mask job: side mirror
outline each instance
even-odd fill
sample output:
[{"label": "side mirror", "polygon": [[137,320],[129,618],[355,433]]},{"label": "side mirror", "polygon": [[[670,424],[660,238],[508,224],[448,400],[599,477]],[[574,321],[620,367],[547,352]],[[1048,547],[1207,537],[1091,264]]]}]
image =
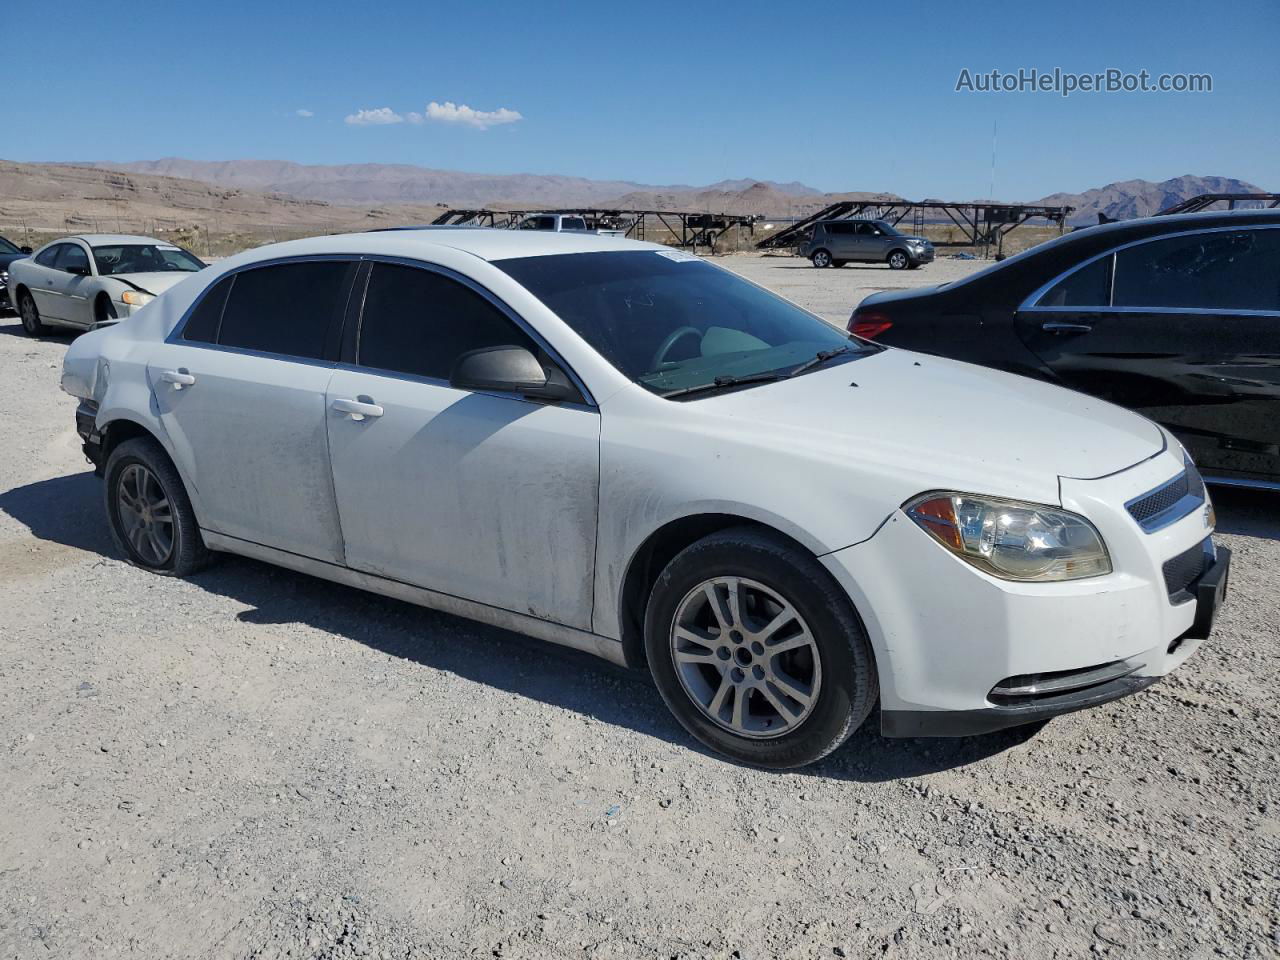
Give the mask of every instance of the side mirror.
[{"label": "side mirror", "polygon": [[19,248],[22,253],[30,255],[33,251],[32,247],[28,245],[24,245]]},{"label": "side mirror", "polygon": [[516,393],[529,398],[557,401],[577,399],[577,392],[558,375],[551,378],[533,353],[521,346],[505,345],[468,351],[460,356],[453,369],[449,385],[459,389]]}]

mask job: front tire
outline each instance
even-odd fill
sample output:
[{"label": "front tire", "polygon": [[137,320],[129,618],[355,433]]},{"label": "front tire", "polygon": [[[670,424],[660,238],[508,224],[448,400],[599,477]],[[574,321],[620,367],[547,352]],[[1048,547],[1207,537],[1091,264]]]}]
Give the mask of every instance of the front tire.
[{"label": "front tire", "polygon": [[101,324],[118,319],[115,308],[110,299],[106,294],[100,294],[95,302],[94,317],[96,323]]},{"label": "front tire", "polygon": [[715,533],[686,548],[669,563],[653,588],[645,615],[645,641],[649,665],[663,699],[682,726],[707,747],[749,764],[777,770],[813,763],[840,746],[867,717],[879,696],[874,657],[860,621],[846,594],[811,554],[776,535],[747,526]]},{"label": "front tire", "polygon": [[812,263],[815,268],[826,268],[831,266],[832,262],[831,254],[824,248],[814,252],[810,258]]},{"label": "front tire", "polygon": [[27,335],[33,337],[43,336],[48,333],[48,328],[41,322],[38,309],[31,294],[25,290],[20,293],[18,302],[19,312],[23,328]]},{"label": "front tire", "polygon": [[117,546],[131,564],[161,575],[183,577],[198,571],[209,563],[211,555],[204,543],[188,496],[176,469],[163,449],[153,438],[141,437],[120,443],[109,456],[104,472],[105,505],[111,531]]},{"label": "front tire", "polygon": [[894,250],[888,256],[887,261],[890,268],[894,270],[902,270],[908,268],[911,264],[910,258],[904,251],[898,250]]}]

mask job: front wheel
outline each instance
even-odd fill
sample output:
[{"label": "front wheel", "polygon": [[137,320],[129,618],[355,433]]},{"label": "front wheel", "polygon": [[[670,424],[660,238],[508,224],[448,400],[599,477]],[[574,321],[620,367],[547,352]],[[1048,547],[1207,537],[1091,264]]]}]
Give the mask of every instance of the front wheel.
[{"label": "front wheel", "polygon": [[891,269],[898,270],[905,269],[910,266],[911,261],[905,252],[899,250],[895,250],[890,253],[888,257],[888,264]]},{"label": "front wheel", "polygon": [[812,254],[811,261],[814,267],[819,268],[826,268],[832,265],[832,258],[830,254],[827,250],[818,250]]},{"label": "front wheel", "polygon": [[836,749],[868,716],[879,694],[874,659],[861,622],[844,592],[812,555],[778,536],[742,526],[711,535],[685,549],[670,562],[653,589],[646,612],[645,637],[649,665],[661,695],[681,725],[706,746],[741,761],[762,767],[784,769],[812,763]]},{"label": "front wheel", "polygon": [[34,337],[45,335],[49,329],[41,322],[38,309],[31,294],[24,290],[19,297],[19,312],[23,328],[27,335]]}]

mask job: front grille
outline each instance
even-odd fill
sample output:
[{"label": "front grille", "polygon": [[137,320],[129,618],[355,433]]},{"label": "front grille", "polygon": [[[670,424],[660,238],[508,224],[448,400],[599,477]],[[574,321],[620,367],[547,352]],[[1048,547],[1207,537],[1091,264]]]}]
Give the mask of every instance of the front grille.
[{"label": "front grille", "polygon": [[1152,532],[1193,512],[1205,498],[1204,485],[1197,468],[1189,462],[1183,472],[1163,485],[1127,503],[1126,509],[1145,531]]},{"label": "front grille", "polygon": [[1193,599],[1192,586],[1203,574],[1213,560],[1213,549],[1211,539],[1207,539],[1163,563],[1163,574],[1170,601],[1177,604]]}]

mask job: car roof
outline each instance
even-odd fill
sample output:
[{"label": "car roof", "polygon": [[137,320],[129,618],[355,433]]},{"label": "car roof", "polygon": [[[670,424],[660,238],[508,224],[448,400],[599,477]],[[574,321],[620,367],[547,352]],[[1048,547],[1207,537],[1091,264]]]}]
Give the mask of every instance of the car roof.
[{"label": "car roof", "polygon": [[604,252],[665,250],[670,248],[659,244],[591,234],[572,234],[495,228],[457,230],[421,229],[394,230],[314,237],[259,247],[235,257],[238,264],[296,256],[367,253],[416,259],[442,248],[458,250],[488,261],[547,255]]},{"label": "car roof", "polygon": [[69,240],[79,240],[87,243],[91,246],[131,244],[161,244],[166,242],[150,237],[137,235],[109,234],[81,234],[64,237],[55,242],[63,242]]}]

